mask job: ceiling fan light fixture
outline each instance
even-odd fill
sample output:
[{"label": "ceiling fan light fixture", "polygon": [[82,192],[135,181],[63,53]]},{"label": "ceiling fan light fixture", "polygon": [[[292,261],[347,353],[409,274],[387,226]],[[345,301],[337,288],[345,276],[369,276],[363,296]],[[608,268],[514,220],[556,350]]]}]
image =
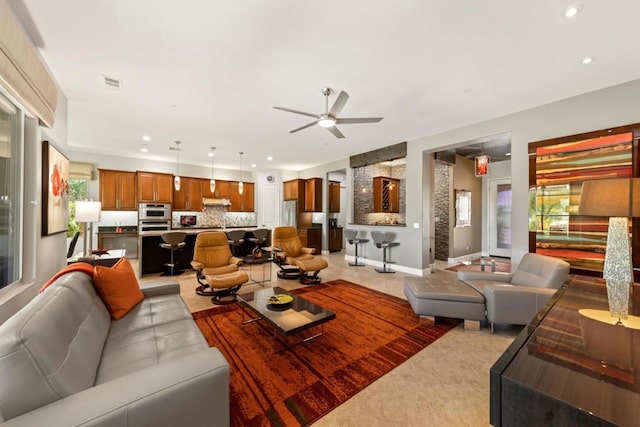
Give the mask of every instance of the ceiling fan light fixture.
[{"label": "ceiling fan light fixture", "polygon": [[318,121],[318,125],[325,128],[329,128],[334,126],[336,122],[333,118],[325,116],[324,116]]}]

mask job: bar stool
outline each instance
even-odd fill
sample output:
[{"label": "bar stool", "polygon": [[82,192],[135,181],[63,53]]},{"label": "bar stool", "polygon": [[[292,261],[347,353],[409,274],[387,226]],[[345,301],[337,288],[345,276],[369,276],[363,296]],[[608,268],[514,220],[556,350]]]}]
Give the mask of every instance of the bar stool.
[{"label": "bar stool", "polygon": [[160,247],[171,250],[170,263],[163,265],[168,267],[168,272],[166,271],[162,274],[171,276],[180,274],[184,271],[175,269],[174,254],[175,250],[181,249],[186,246],[185,239],[187,234],[183,232],[172,231],[170,232],[161,233],[161,237],[164,243],[160,243]]},{"label": "bar stool", "polygon": [[392,242],[388,240],[390,234],[386,232],[376,231],[371,231],[371,236],[373,240],[376,247],[383,249],[383,269],[376,268],[375,270],[380,273],[394,273],[396,272],[387,268],[388,263],[395,263],[387,260],[387,253],[388,249],[392,247],[399,246],[400,243],[396,242]]},{"label": "bar stool", "polygon": [[233,256],[238,256],[237,252],[237,248],[239,248],[244,242],[244,237],[246,233],[244,230],[233,230],[225,232],[231,249],[231,251]]},{"label": "bar stool", "polygon": [[267,241],[270,231],[269,229],[258,229],[251,231],[254,237],[250,237],[246,239],[256,244],[252,251],[252,254],[257,251],[260,251],[260,248],[267,246]]},{"label": "bar stool", "polygon": [[344,231],[347,241],[351,244],[355,245],[355,262],[348,264],[351,266],[363,266],[366,264],[358,262],[358,245],[363,244],[369,242],[369,239],[357,238],[358,230],[354,229],[345,229]]}]

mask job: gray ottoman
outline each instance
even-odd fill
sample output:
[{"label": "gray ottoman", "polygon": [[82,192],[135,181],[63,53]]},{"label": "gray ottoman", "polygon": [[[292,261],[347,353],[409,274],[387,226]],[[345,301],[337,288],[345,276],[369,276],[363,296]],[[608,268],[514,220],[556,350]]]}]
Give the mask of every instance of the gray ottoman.
[{"label": "gray ottoman", "polygon": [[485,320],[485,300],[484,296],[471,287],[457,280],[456,274],[437,273],[424,277],[405,277],[404,282],[404,293],[414,312],[420,316],[429,318],[435,322],[435,316],[458,318],[464,319],[464,328],[470,330],[480,330],[480,321]]}]

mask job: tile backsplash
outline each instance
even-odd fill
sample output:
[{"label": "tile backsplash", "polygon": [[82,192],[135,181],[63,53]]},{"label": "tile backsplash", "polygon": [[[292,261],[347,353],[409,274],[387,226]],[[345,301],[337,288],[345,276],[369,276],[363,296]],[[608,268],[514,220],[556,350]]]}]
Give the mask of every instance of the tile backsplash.
[{"label": "tile backsplash", "polygon": [[195,215],[197,219],[194,228],[222,227],[255,227],[257,223],[256,212],[227,212],[227,206],[207,206],[204,211],[181,211],[172,213],[172,228],[180,228],[180,215]]}]

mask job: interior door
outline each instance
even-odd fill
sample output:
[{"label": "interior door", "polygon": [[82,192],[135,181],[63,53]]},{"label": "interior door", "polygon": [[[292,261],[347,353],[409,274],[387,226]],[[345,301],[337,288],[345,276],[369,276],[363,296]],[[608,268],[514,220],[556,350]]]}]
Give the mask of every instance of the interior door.
[{"label": "interior door", "polygon": [[258,214],[261,216],[260,227],[271,229],[279,225],[280,211],[280,202],[279,204],[280,194],[278,190],[279,186],[271,183],[265,183],[261,185],[261,192],[260,196],[261,200],[261,208]]},{"label": "interior door", "polygon": [[489,180],[489,202],[488,213],[489,221],[488,225],[489,241],[489,252],[491,256],[507,257],[511,257],[511,206],[512,201],[511,182],[510,178]]}]

